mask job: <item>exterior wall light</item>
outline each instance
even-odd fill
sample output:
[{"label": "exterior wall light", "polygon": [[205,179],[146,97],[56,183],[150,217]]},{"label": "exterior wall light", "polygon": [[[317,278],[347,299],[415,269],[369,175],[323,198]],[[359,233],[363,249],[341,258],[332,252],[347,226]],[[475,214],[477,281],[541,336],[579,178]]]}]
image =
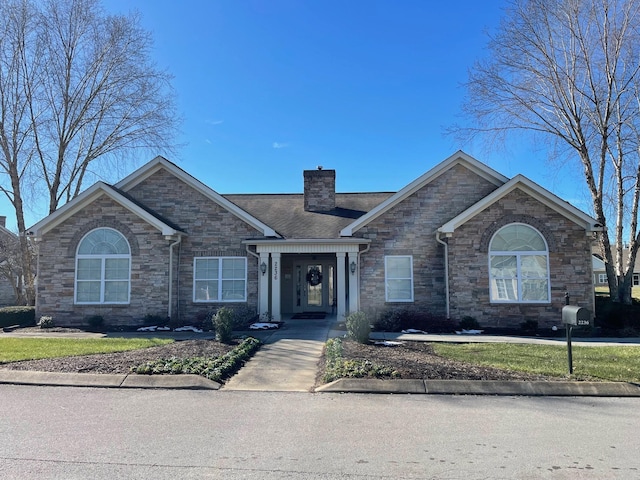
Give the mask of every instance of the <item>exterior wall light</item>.
[{"label": "exterior wall light", "polygon": [[260,266],[260,270],[262,273],[262,275],[266,275],[265,274],[267,270],[267,264],[266,266],[265,262],[262,262]]},{"label": "exterior wall light", "polygon": [[356,274],[355,273],[357,266],[355,261],[352,261],[350,264],[350,270],[352,274]]}]

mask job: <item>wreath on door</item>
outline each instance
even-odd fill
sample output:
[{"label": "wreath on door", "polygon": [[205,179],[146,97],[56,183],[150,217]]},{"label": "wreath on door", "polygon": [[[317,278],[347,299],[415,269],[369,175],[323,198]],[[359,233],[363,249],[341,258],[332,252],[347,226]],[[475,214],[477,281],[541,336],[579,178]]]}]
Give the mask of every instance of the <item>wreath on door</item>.
[{"label": "wreath on door", "polygon": [[322,281],[323,276],[319,268],[315,267],[312,267],[308,272],[306,276],[307,281],[311,286],[315,286],[319,285]]}]

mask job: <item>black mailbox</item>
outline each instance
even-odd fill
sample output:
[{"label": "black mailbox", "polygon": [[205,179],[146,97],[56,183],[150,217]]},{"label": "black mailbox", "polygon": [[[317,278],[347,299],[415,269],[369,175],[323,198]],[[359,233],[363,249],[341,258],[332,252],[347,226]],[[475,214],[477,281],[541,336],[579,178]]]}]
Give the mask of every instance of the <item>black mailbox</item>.
[{"label": "black mailbox", "polygon": [[590,311],[585,308],[571,305],[563,306],[562,313],[562,321],[564,324],[580,326],[589,326],[591,321],[591,316]]}]

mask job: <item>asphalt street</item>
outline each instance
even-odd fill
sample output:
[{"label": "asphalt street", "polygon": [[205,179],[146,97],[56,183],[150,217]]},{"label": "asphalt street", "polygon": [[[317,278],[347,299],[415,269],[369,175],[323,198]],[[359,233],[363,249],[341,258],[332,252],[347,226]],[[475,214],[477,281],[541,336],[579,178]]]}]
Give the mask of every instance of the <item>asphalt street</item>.
[{"label": "asphalt street", "polygon": [[0,477],[4,479],[188,479],[205,478],[244,479],[547,479],[619,479],[640,478],[640,443],[637,432],[640,422],[640,398],[484,396],[462,395],[386,395],[279,392],[125,389],[109,389],[0,385],[1,412],[0,431]]}]

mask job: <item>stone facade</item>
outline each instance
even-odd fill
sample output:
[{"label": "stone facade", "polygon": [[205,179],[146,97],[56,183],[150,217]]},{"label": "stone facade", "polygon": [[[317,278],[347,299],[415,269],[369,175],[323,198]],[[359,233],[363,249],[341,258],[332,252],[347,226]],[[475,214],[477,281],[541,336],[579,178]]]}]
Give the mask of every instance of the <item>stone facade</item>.
[{"label": "stone facade", "polygon": [[[167,299],[168,283],[168,253],[169,243],[160,232],[123,207],[106,196],[102,196],[44,235],[39,244],[36,313],[37,320],[44,315],[53,317],[55,325],[85,325],[90,317],[100,315],[109,325],[124,325],[141,324],[146,315],[166,317],[168,309]],[[131,253],[131,280],[130,303],[125,305],[78,305],[74,302],[76,259],[77,246],[84,236],[92,230],[100,227],[113,228],[123,234],[129,242]]]},{"label": "stone facade", "polygon": [[[565,303],[565,291],[570,294],[571,304],[581,306],[594,312],[594,291],[591,270],[591,238],[582,228],[520,190],[516,189],[457,229],[449,241],[449,259],[451,316],[458,319],[468,316],[475,318],[483,327],[504,328],[517,327],[526,320],[536,320],[540,328],[549,328],[554,325],[561,326],[561,310]],[[521,303],[515,304],[491,303],[489,292],[489,244],[494,233],[502,227],[512,223],[528,224],[538,230],[546,240],[549,251],[549,271],[551,287],[551,301],[546,304]]]},{"label": "stone facade", "polygon": [[[496,189],[496,185],[482,178],[463,166],[457,165],[443,174],[356,233],[356,235],[371,240],[370,249],[361,256],[361,274],[360,303],[373,319],[386,310],[407,308],[425,310],[435,315],[445,316],[445,288],[444,247],[436,241],[436,232],[439,227]],[[385,301],[385,259],[386,255],[413,255],[414,303],[395,302],[391,303]]]},{"label": "stone facade", "polygon": [[[304,210],[301,195],[251,195],[242,208],[214,192],[160,156],[113,188],[98,184],[63,215],[54,214],[33,227],[39,246],[36,316],[51,315],[57,325],[84,325],[89,317],[100,314],[108,325],[141,325],[147,316],[167,318],[174,324],[196,324],[223,305],[241,311],[246,315],[274,313],[275,319],[304,307],[342,315],[359,308],[374,319],[388,310],[418,310],[443,318],[447,313],[447,297],[453,322],[469,315],[486,328],[513,328],[528,320],[537,320],[541,328],[558,325],[566,291],[570,294],[572,304],[594,309],[590,244],[597,222],[522,179],[509,180],[461,152],[453,156],[395,195],[364,205],[365,194],[341,195],[336,206],[335,170],[309,170],[304,172]],[[489,243],[496,230],[511,223],[526,223],[539,231],[548,243],[551,301],[537,304],[491,303],[489,288]],[[77,247],[86,234],[100,226],[116,229],[127,239],[131,252],[130,302],[126,304],[79,305],[74,303]],[[194,261],[201,257],[241,257],[246,259],[246,300],[228,302],[199,302],[194,299]],[[413,302],[386,302],[385,256],[411,256],[413,271]],[[305,285],[294,284],[294,266],[302,266],[318,261],[335,273],[325,282],[328,294],[316,302],[294,303],[308,293]],[[436,232],[472,206],[480,212],[450,230],[447,238]],[[322,225],[309,240],[309,225]],[[479,203],[493,192],[500,200]],[[440,241],[448,242],[448,260],[445,264],[445,247]],[[275,227],[288,229],[286,235]]]},{"label": "stone facade", "polygon": [[[100,314],[109,325],[141,325],[147,315],[166,318],[168,313],[169,247],[176,239],[167,239],[156,229],[108,197],[104,195],[44,235],[40,242],[37,294],[37,318],[43,315],[53,316],[56,325],[84,325],[89,317]],[[172,175],[162,170],[134,187],[128,194],[166,218],[180,225],[186,234],[174,251],[173,323],[193,323],[202,319],[207,312],[219,308],[221,303],[197,303],[193,301],[193,270],[194,256],[237,256],[248,257],[247,301],[241,305],[223,304],[232,307],[240,307],[255,311],[257,303],[257,259],[248,255],[241,242],[248,237],[256,235],[256,231],[245,223]],[[87,233],[98,227],[112,227],[126,237],[131,248],[131,286],[130,303],[126,305],[79,305],[74,303],[75,273],[75,257],[78,244]]]}]

